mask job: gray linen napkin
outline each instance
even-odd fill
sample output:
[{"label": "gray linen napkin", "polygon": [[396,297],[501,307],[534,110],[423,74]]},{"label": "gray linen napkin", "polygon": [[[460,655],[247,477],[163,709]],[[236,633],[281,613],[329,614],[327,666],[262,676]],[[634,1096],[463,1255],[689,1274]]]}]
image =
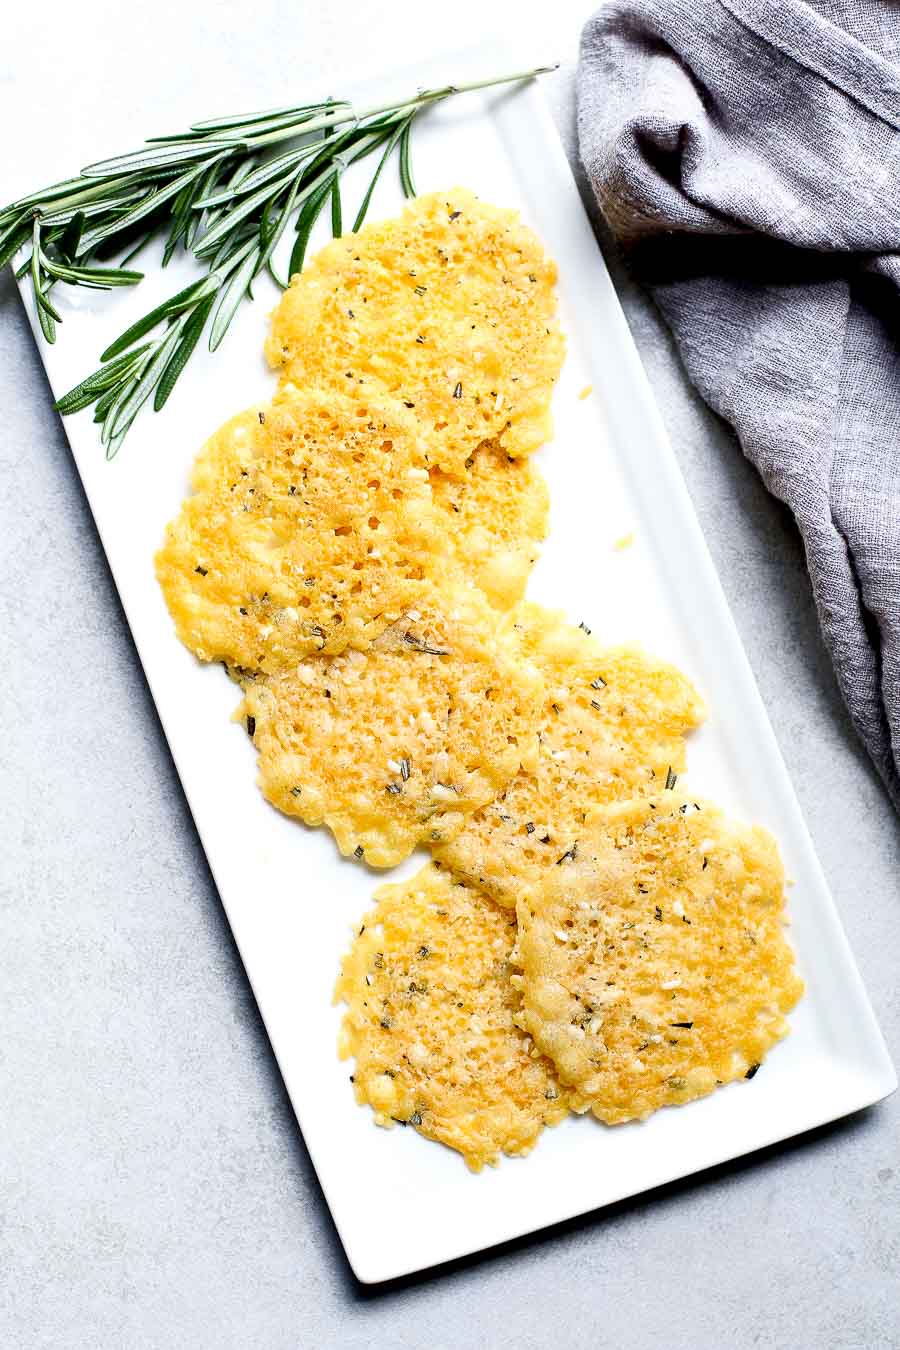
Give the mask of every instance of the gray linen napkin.
[{"label": "gray linen napkin", "polygon": [[629,0],[610,0],[584,28],[578,84],[580,149],[603,214],[627,250],[634,273],[648,285],[674,335],[689,376],[707,402],[730,423],[770,490],[791,508],[802,534],[821,625],[850,715],[898,807],[900,803],[900,155],[900,5],[879,0]]}]

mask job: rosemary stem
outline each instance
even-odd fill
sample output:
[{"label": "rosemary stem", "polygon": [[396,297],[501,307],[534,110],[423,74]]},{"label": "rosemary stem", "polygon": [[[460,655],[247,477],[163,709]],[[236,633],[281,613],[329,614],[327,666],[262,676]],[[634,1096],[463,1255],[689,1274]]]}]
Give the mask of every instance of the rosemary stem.
[{"label": "rosemary stem", "polygon": [[372,106],[356,113],[353,108],[343,108],[339,105],[315,118],[258,136],[241,137],[237,143],[255,147],[277,143],[295,136],[351,122],[362,123],[380,114],[423,107],[455,95],[524,80],[557,69],[556,64],[508,75],[454,85],[447,85],[433,90],[423,91],[414,97]]}]

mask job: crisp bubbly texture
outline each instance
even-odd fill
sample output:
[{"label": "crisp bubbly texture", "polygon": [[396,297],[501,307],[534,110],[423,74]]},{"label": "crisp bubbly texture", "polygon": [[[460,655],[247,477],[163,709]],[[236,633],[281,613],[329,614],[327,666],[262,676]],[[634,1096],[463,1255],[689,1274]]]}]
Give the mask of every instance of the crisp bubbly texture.
[{"label": "crisp bubbly texture", "polygon": [[513,1022],[521,1001],[510,983],[510,956],[515,937],[515,918],[478,892],[455,882],[431,863],[408,881],[381,887],[343,964],[335,995],[348,1004],[341,1031],[341,1057],[355,1056],[354,1083],[358,1103],[371,1105],[379,1125],[411,1124],[422,1134],[459,1151],[473,1171],[497,1162],[500,1154],[521,1155],[533,1148],[544,1124],[555,1124],[567,1114],[566,1098],[548,1061],[535,1054],[531,1041]]},{"label": "crisp bubbly texture", "polygon": [[282,395],[314,385],[344,391],[352,387],[357,395],[387,394],[415,413],[431,465],[459,475],[465,460],[484,440],[495,439],[511,457],[530,453],[551,436],[550,398],[564,357],[564,341],[556,320],[555,267],[532,232],[520,222],[517,213],[480,202],[469,190],[457,188],[415,198],[398,218],[365,226],[359,233],[329,242],[294,279],[274,312],[266,352],[271,364],[281,369]]},{"label": "crisp bubbly texture", "polygon": [[463,477],[452,477],[436,469],[430,472],[434,505],[441,515],[441,527],[450,546],[454,563],[501,610],[510,609],[523,598],[528,578],[538,554],[538,545],[547,535],[549,496],[544,478],[536,466],[525,459],[512,460],[495,442],[481,445],[465,463]]},{"label": "crisp bubbly texture", "polygon": [[502,790],[522,763],[533,763],[536,751],[535,720],[543,684],[536,669],[521,656],[513,633],[504,631],[476,591],[457,596],[445,589],[436,608],[411,611],[378,638],[367,653],[348,651],[334,658],[310,657],[280,675],[246,682],[242,715],[248,717],[259,756],[260,785],[268,800],[311,825],[327,824],[342,851],[382,868],[397,863],[423,841],[436,842],[451,837],[469,814]]},{"label": "crisp bubbly texture", "polygon": [[521,598],[540,540],[546,535],[547,491],[540,473],[528,463],[511,462],[495,445],[485,445],[466,461],[460,480],[426,468],[415,425],[402,408],[308,392],[278,406],[253,408],[228,421],[202,448],[192,471],[192,493],[169,528],[156,560],[158,577],[181,639],[197,656],[250,670],[277,671],[308,653],[334,654],[350,647],[361,649],[450,572],[482,589],[497,608],[508,609]]},{"label": "crisp bubbly texture", "polygon": [[523,1025],[573,1090],[572,1106],[611,1124],[645,1117],[662,1106],[680,1104],[711,1092],[717,1085],[753,1075],[770,1047],[787,1032],[786,1016],[803,991],[784,932],[784,874],[773,838],[765,830],[729,822],[716,807],[670,792],[650,800],[616,804],[597,810],[581,863],[565,864],[545,875],[543,890],[518,902],[519,941],[514,960],[522,969]]},{"label": "crisp bubbly texture", "polygon": [[545,695],[538,724],[539,750],[534,771],[520,771],[502,794],[478,811],[452,841],[437,847],[436,856],[456,874],[481,886],[502,904],[514,905],[560,858],[581,847],[587,815],[598,805],[657,793],[685,763],[685,735],[704,718],[704,705],[690,681],[674,668],[631,647],[605,648],[586,632],[566,622],[560,615],[529,603],[519,612],[516,625],[524,651],[545,677]]},{"label": "crisp bubbly texture", "polygon": [[333,394],[307,393],[277,408],[252,409],[226,423],[201,450],[192,472],[193,492],[171,525],[156,560],[158,578],[182,641],[204,660],[220,660],[251,670],[277,671],[305,654],[338,652],[348,646],[363,648],[431,586],[424,582],[441,539],[427,471],[422,466],[415,426],[402,410]]}]

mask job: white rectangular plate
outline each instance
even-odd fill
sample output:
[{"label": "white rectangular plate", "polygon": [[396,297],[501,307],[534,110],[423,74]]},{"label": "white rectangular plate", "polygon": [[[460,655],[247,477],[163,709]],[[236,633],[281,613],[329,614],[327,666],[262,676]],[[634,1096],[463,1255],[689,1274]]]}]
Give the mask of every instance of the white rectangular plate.
[{"label": "white rectangular plate", "polygon": [[[559,263],[562,316],[570,351],[555,399],[556,438],[539,453],[552,496],[551,532],[530,593],[611,641],[637,639],[687,671],[708,698],[712,716],[690,745],[690,786],[777,833],[794,886],[791,895],[792,933],[808,992],[792,1019],[793,1031],[754,1079],[683,1108],[662,1111],[645,1123],[610,1130],[582,1117],[545,1133],[533,1155],[472,1176],[457,1155],[405,1129],[378,1130],[355,1099],[335,1046],[340,1014],[331,1001],[338,960],[380,877],[339,857],[327,832],[311,832],[268,807],[255,787],[254,750],[242,728],[230,722],[237,693],[219,667],[201,667],[177,641],[153,575],[153,555],[186,490],[188,467],[197,448],[220,422],[273,389],[261,352],[276,289],[262,281],[255,305],[244,306],[217,357],[196,356],[162,415],[141,414],[114,463],[106,464],[88,411],[64,424],[176,764],[304,1137],[353,1270],[361,1281],[378,1282],[471,1253],[797,1134],[873,1103],[896,1087],[896,1080],[638,357],[542,96],[533,86],[462,97],[423,116],[414,139],[414,170],[422,192],[464,183],[492,202],[518,207]],[[159,275],[153,260],[138,291],[102,299],[60,288],[53,296],[65,316],[56,347],[37,340],[57,397],[95,367],[99,352],[121,329],[194,274],[188,262]],[[480,50],[366,89],[363,102],[516,67],[508,54]],[[391,166],[377,189],[371,216],[391,215],[402,204]],[[148,134],[166,124],[165,109],[147,112]],[[354,202],[368,166],[353,171],[348,201]],[[634,546],[617,552],[614,541],[634,531]],[[89,155],[130,146],[84,147]],[[22,294],[37,328],[27,285]]]}]

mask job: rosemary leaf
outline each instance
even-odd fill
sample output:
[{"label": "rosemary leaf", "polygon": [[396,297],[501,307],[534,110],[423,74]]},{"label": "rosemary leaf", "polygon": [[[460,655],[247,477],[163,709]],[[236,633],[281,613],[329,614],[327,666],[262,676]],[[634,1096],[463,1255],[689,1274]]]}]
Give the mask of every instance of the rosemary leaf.
[{"label": "rosemary leaf", "polygon": [[345,100],[336,102],[329,100],[323,102],[313,103],[296,107],[286,107],[248,114],[233,115],[191,124],[191,131],[195,133],[205,133],[253,126],[280,117],[302,113],[315,114],[330,106],[349,107]]},{"label": "rosemary leaf", "polygon": [[[93,422],[102,424],[114,400],[119,397],[127,381],[122,381],[117,383],[98,398],[95,408]],[[78,411],[84,405],[79,405]]]},{"label": "rosemary leaf", "polygon": [[219,242],[229,234],[237,224],[244,220],[290,182],[293,173],[289,170],[273,183],[268,183],[225,214],[223,218],[211,229],[203,235],[194,250],[196,256],[202,258],[214,251]]},{"label": "rosemary leaf", "polygon": [[191,356],[216,301],[216,295],[211,295],[201,302],[187,321],[183,330],[180,341],[162,374],[154,398],[154,411],[159,411],[167,401],[179,377]]},{"label": "rosemary leaf", "polygon": [[317,145],[312,145],[286,154],[270,161],[246,176],[216,192],[204,200],[197,200],[197,208],[208,208],[225,204],[240,196],[244,196],[280,176],[317,152]]},{"label": "rosemary leaf", "polygon": [[190,182],[186,184],[176,198],[172,208],[172,222],[163,253],[161,266],[166,268],[179,243],[187,234],[188,229],[195,219],[191,210],[193,202],[197,197],[200,186],[209,179],[210,173],[215,171],[215,163],[199,175],[195,175]]},{"label": "rosemary leaf", "polygon": [[[37,311],[40,326],[46,340],[49,344],[55,343],[56,337],[56,327],[52,310],[45,308],[44,304],[38,302]],[[36,296],[40,296],[40,292],[36,292]]]},{"label": "rosemary leaf", "polygon": [[403,136],[410,125],[411,117],[406,121],[400,123],[389,137],[387,144],[359,208],[352,227],[352,233],[357,232],[361,227],[365,219],[374,189],[385,165],[394,149],[399,138]]},{"label": "rosemary leaf", "polygon": [[335,173],[332,184],[330,197],[331,201],[331,222],[332,234],[334,238],[340,238],[343,232],[342,217],[342,207],[339,174]]},{"label": "rosemary leaf", "polygon": [[120,406],[116,410],[115,415],[107,418],[110,429],[108,440],[112,440],[120,433],[127,431],[141,407],[153,391],[168,362],[177,344],[184,326],[184,317],[176,319],[137,379]]},{"label": "rosemary leaf", "polygon": [[212,353],[218,348],[244,295],[256,272],[260,255],[259,248],[250,251],[241,265],[235,272],[222,294],[214,318],[209,340],[209,349]]},{"label": "rosemary leaf", "polygon": [[30,232],[30,228],[26,225],[16,230],[10,231],[0,242],[0,267],[5,266],[12,258],[27,242]]},{"label": "rosemary leaf", "polygon": [[25,231],[30,232],[32,227],[32,217],[28,212],[11,215],[0,230],[0,247],[4,247],[9,239]]},{"label": "rosemary leaf", "polygon": [[[167,318],[172,317],[189,308],[211,290],[210,278],[205,278],[190,285],[157,307],[132,325],[101,353],[101,361],[105,361],[119,354]],[[213,293],[218,287],[212,282]]]},{"label": "rosemary leaf", "polygon": [[116,287],[136,284],[143,279],[144,273],[131,270],[83,267],[73,267],[55,262],[42,253],[40,260],[42,268],[53,278],[94,289],[108,290]]},{"label": "rosemary leaf", "polygon": [[21,212],[28,212],[37,207],[43,212],[46,203],[52,203],[52,213],[48,212],[46,217],[69,208],[76,209],[86,203],[98,198],[106,199],[129,187],[129,178],[123,177],[100,183],[92,183],[82,177],[77,179],[72,179],[32,194],[14,203],[0,214],[0,220],[10,213]]},{"label": "rosemary leaf", "polygon": [[[333,238],[338,238],[343,234],[342,215],[342,205],[340,187],[340,176],[338,170],[333,175],[330,193],[331,227]],[[334,134],[334,125],[325,127],[323,134],[323,139],[330,139]]]},{"label": "rosemary leaf", "polygon": [[86,218],[84,210],[77,210],[64,229],[59,242],[59,250],[67,258],[74,261],[83,231]]},{"label": "rosemary leaf", "polygon": [[141,201],[122,217],[108,225],[99,227],[84,238],[79,247],[80,254],[90,252],[99,242],[114,232],[118,232],[141,220],[171,198],[178,196],[182,189],[204,170],[195,166],[182,175],[149,193]]},{"label": "rosemary leaf", "polygon": [[[131,380],[125,380],[116,386],[114,394],[105,411],[101,427],[101,444],[105,449],[107,459],[113,458],[121,442],[121,437],[115,445],[112,433],[118,412],[128,395],[131,385]],[[139,374],[144,368],[143,364],[135,374]]]},{"label": "rosemary leaf", "polygon": [[42,284],[41,252],[39,215],[35,214],[32,237],[31,272],[33,288],[40,325],[48,342],[52,344],[55,340],[55,322],[61,322],[60,316],[47,297]]},{"label": "rosemary leaf", "polygon": [[412,176],[410,160],[410,130],[414,114],[411,114],[404,124],[400,139],[399,167],[401,187],[405,197],[412,198],[417,195]]},{"label": "rosemary leaf", "polygon": [[85,178],[106,178],[110,176],[163,167],[178,166],[189,161],[208,157],[210,153],[218,150],[226,152],[234,148],[233,143],[208,139],[182,142],[176,145],[166,145],[157,149],[146,147],[138,151],[87,166],[82,172]]},{"label": "rosemary leaf", "polygon": [[205,173],[200,176],[195,185],[196,190],[190,204],[190,216],[184,236],[185,246],[190,251],[201,228],[205,228],[208,211],[199,205],[202,200],[213,188],[223,162],[217,159],[209,167]]},{"label": "rosemary leaf", "polygon": [[246,246],[257,238],[256,229],[251,221],[241,225],[234,235],[224,237],[213,255],[206,260],[211,273],[221,274],[225,269],[232,270],[236,260],[241,261],[246,254]]},{"label": "rosemary leaf", "polygon": [[257,275],[266,267],[276,283],[281,289],[285,289],[287,283],[281,280],[272,267],[272,256],[286,228],[294,208],[300,185],[300,180],[296,179],[281,210],[279,215],[269,233],[256,269]]},{"label": "rosemary leaf", "polygon": [[66,225],[80,212],[87,220],[99,216],[121,216],[135,203],[144,197],[147,189],[145,184],[141,184],[130,190],[115,194],[106,194],[101,199],[91,200],[90,194],[79,194],[70,205],[58,211],[42,214],[42,226],[48,229]]},{"label": "rosemary leaf", "polygon": [[[55,403],[53,407],[63,415],[78,411],[107,389],[119,382],[123,375],[130,373],[140,356],[146,352],[151,344],[148,343],[141,347],[103,365]],[[83,402],[87,397],[87,403]]]},{"label": "rosemary leaf", "polygon": [[302,270],[309,239],[313,228],[329,195],[330,188],[327,183],[309,196],[301,211],[297,223],[297,238],[292,250],[288,270],[288,280]]}]

